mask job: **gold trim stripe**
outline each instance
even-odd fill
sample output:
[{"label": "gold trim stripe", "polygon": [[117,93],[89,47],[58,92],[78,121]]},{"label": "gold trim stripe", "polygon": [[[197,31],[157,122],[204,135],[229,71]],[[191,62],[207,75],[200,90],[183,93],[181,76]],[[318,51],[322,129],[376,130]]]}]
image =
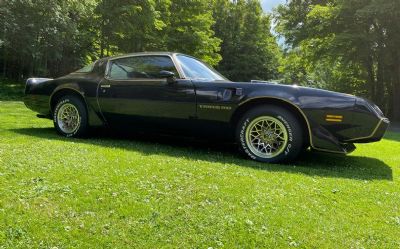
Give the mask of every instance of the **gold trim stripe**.
[{"label": "gold trim stripe", "polygon": [[343,142],[350,142],[359,140],[364,139],[368,139],[373,137],[383,122],[387,122],[390,121],[386,118],[381,118],[380,120],[375,127],[375,128],[372,133],[368,136],[361,137],[350,139]]},{"label": "gold trim stripe", "polygon": [[342,119],[330,119],[328,118],[324,120],[327,120],[325,121],[332,122],[342,122]]},{"label": "gold trim stripe", "polygon": [[339,115],[326,115],[326,118],[341,119],[343,119],[343,116]]}]

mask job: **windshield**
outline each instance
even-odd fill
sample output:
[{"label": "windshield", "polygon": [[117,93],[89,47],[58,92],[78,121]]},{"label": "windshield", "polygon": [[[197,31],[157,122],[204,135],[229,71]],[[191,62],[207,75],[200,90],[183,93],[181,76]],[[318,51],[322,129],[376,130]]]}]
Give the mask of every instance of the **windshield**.
[{"label": "windshield", "polygon": [[84,67],[76,71],[78,73],[87,73],[92,72],[95,63],[94,63],[87,65]]},{"label": "windshield", "polygon": [[219,80],[223,81],[228,80],[225,78],[216,71],[210,67],[203,63],[191,57],[182,55],[177,55],[177,59],[179,62],[186,77],[191,79],[200,80],[215,81],[219,81]]}]

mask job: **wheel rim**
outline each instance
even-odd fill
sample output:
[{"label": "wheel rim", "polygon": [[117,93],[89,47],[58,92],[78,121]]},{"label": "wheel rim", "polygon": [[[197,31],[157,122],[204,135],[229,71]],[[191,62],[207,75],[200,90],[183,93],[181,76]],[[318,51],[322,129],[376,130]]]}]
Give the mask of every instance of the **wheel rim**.
[{"label": "wheel rim", "polygon": [[284,150],[288,142],[288,133],[286,128],[284,124],[279,120],[273,117],[267,116],[263,116],[255,119],[249,124],[246,130],[246,141],[249,148],[256,156],[263,158],[272,158],[277,156],[281,154]]},{"label": "wheel rim", "polygon": [[69,134],[74,132],[79,128],[81,120],[78,109],[73,105],[69,103],[66,103],[61,106],[57,114],[57,123],[59,128],[65,133]]}]

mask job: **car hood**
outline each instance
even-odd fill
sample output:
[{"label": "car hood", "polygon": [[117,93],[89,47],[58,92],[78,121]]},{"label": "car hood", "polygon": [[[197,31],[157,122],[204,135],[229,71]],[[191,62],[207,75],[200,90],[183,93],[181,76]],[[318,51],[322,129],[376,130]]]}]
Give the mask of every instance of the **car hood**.
[{"label": "car hood", "polygon": [[262,92],[279,91],[295,93],[297,94],[295,95],[313,96],[317,95],[323,97],[323,96],[330,97],[342,97],[347,99],[350,98],[356,98],[356,96],[349,94],[337,92],[321,89],[311,87],[299,86],[295,84],[290,85],[270,82],[260,81],[254,81],[252,82],[235,82],[239,85],[244,88],[249,88],[254,89],[258,92]]}]

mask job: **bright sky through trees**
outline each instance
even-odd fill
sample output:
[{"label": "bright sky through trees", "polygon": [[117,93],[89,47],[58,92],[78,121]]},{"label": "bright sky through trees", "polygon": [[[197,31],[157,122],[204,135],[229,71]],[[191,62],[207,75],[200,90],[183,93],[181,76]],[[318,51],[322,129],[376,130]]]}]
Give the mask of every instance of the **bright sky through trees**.
[{"label": "bright sky through trees", "polygon": [[263,0],[261,1],[263,9],[266,12],[271,12],[273,8],[277,7],[279,4],[283,4],[287,1],[285,0]]}]

